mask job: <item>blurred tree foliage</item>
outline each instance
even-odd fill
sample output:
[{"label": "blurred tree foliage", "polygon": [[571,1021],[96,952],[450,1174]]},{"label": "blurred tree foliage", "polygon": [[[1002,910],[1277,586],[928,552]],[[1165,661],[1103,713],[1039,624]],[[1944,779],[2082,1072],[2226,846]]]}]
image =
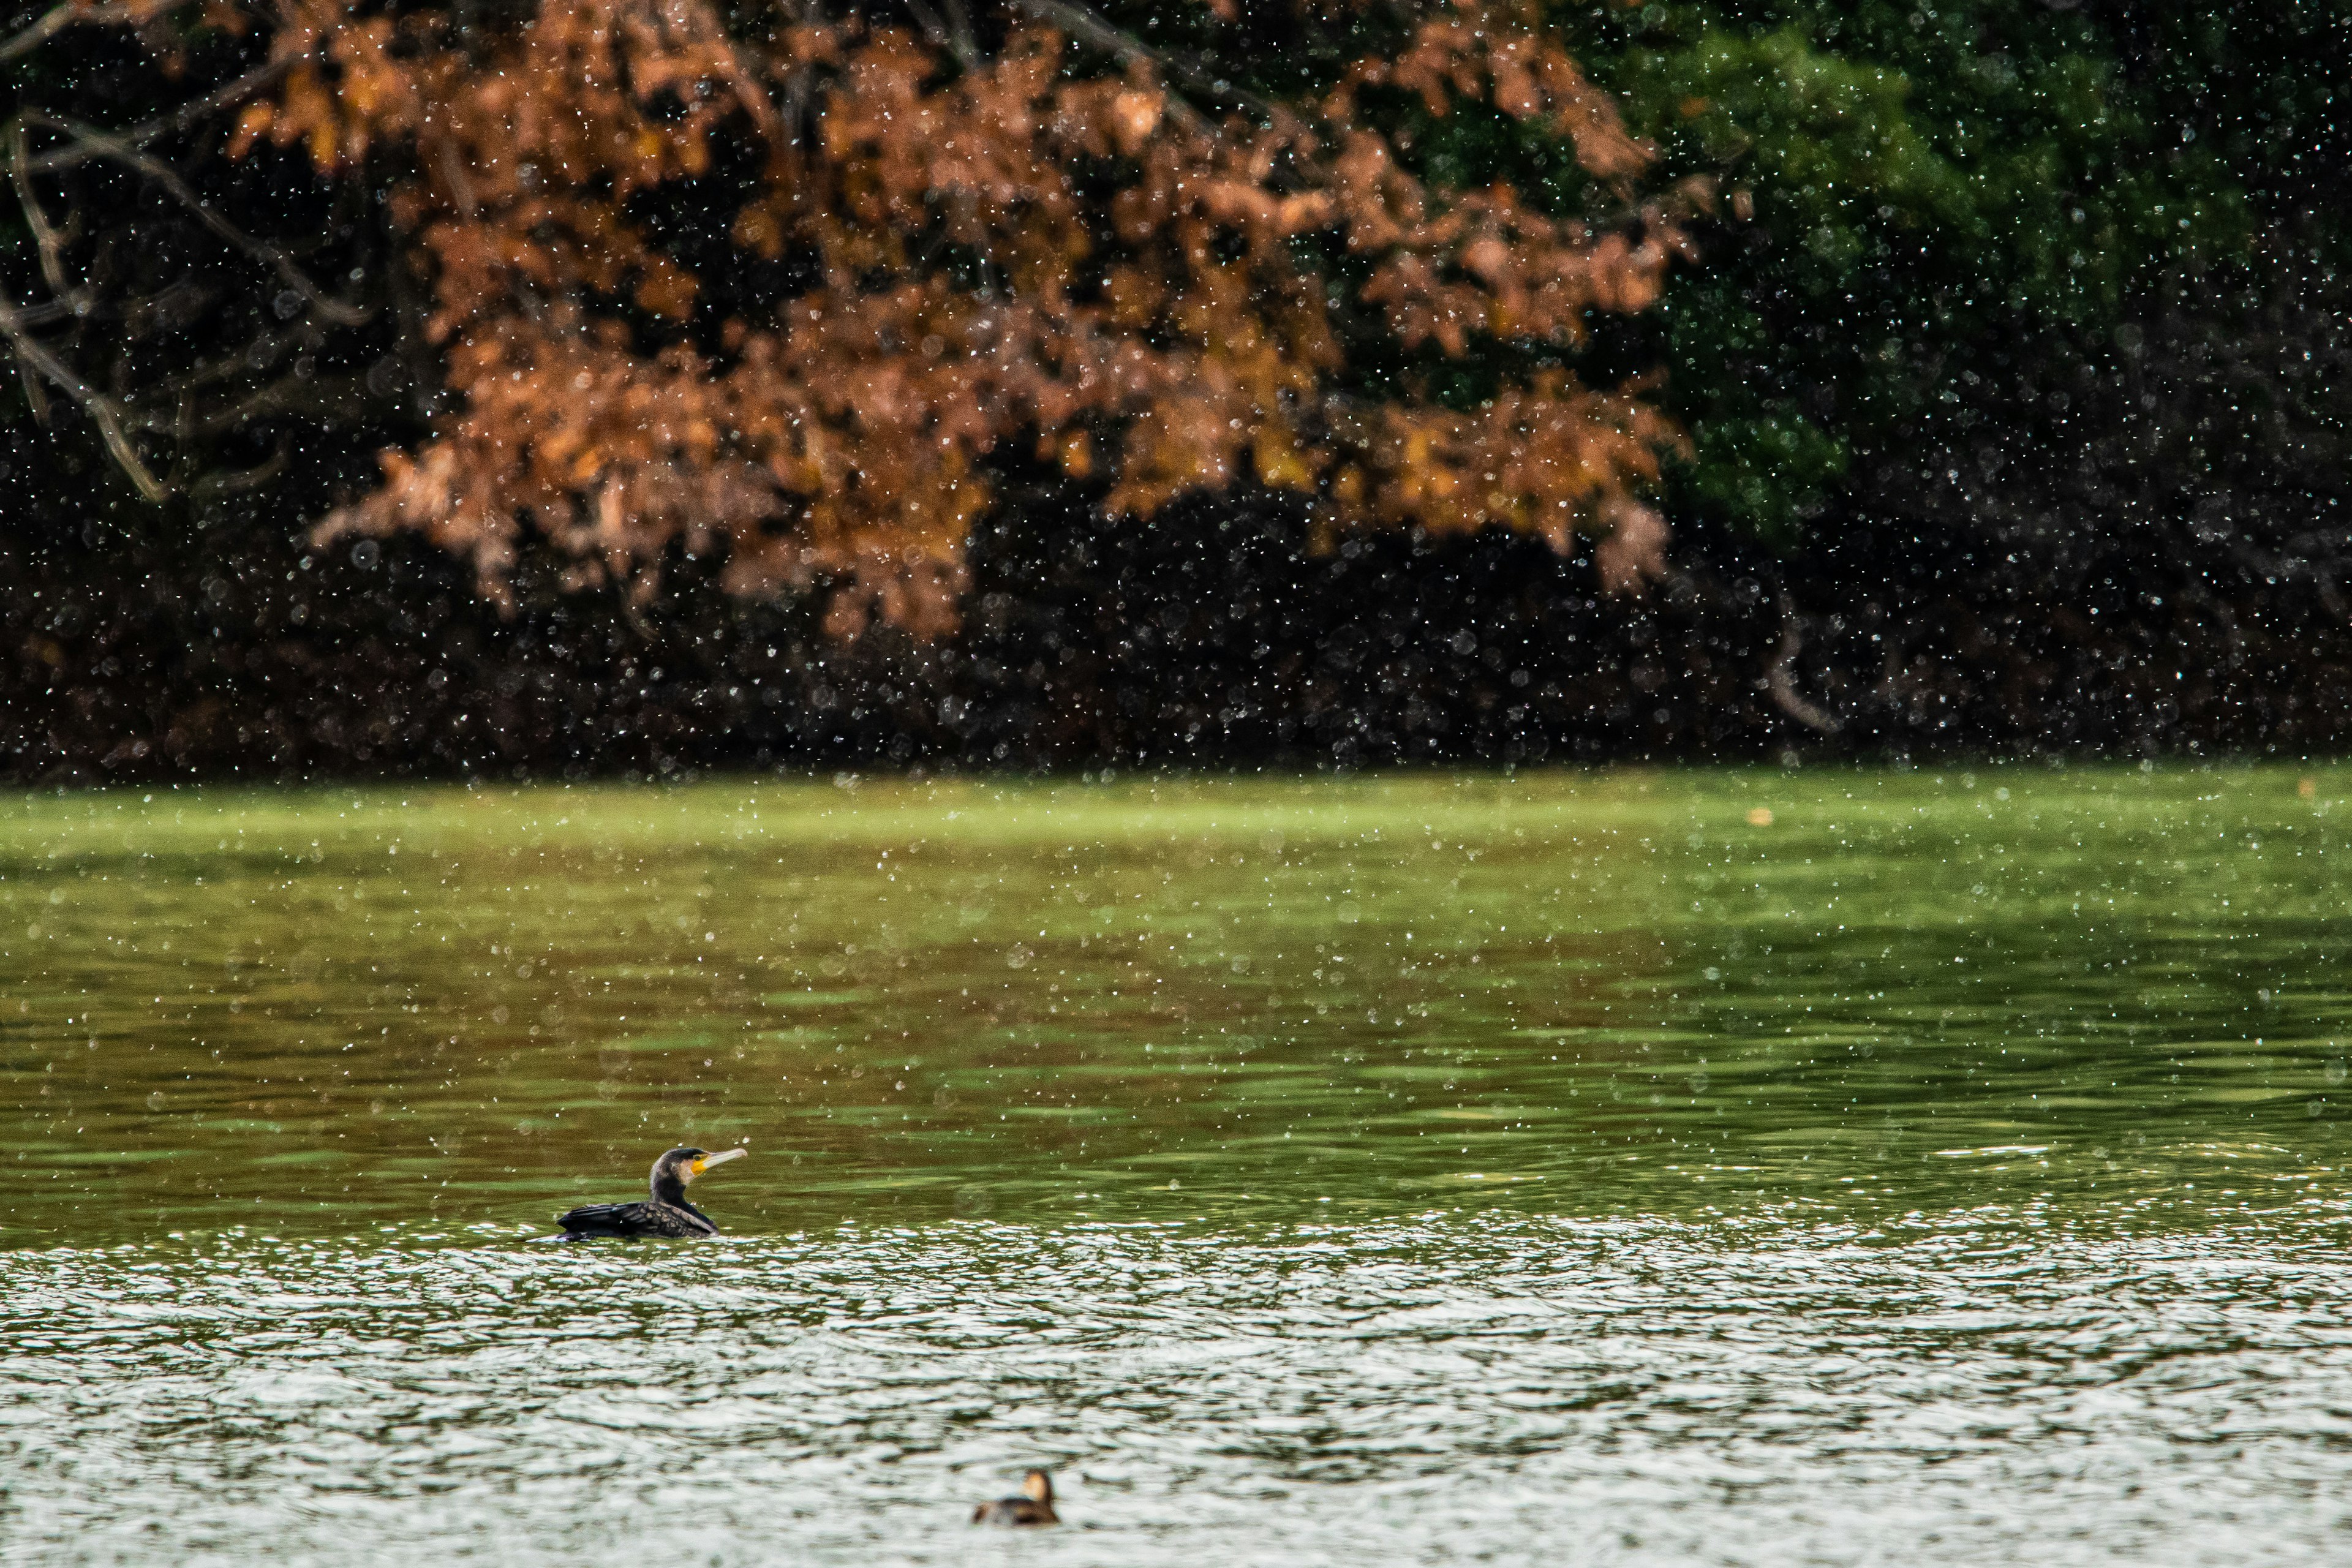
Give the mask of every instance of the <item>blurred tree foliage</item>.
[{"label": "blurred tree foliage", "polygon": [[[2344,7],[2320,0],[2173,7],[2095,0],[1660,0],[1587,8],[1572,20],[1596,73],[1625,95],[1634,126],[1664,148],[1668,168],[1719,175],[1753,222],[1724,225],[1709,237],[1706,264],[1681,274],[1656,321],[1672,371],[1668,402],[1691,427],[1696,451],[1677,476],[1671,510],[1793,545],[1808,522],[1833,508],[1900,516],[1921,454],[1981,447],[1990,428],[2041,425],[2035,437],[2074,461],[2084,402],[2100,405],[2113,435],[2150,410],[2115,392],[2158,319],[2200,318],[2207,333],[2274,333],[2281,285],[2318,307],[2343,258],[2352,32]],[[2303,343],[2292,343],[2261,395],[2272,419],[2315,430],[2341,419],[2340,385],[2297,378]],[[1964,505],[1937,512],[1941,524],[2004,521],[2007,485],[1970,468]],[[2179,483],[2222,454],[2194,443],[2168,452]]]},{"label": "blurred tree foliage", "polygon": [[[1328,526],[1594,535],[1628,584],[1656,561],[1664,530],[1635,496],[1675,437],[1633,386],[1593,385],[1575,373],[1591,319],[1649,307],[1700,190],[1651,191],[1651,159],[1528,0],[1092,7],[1067,0],[872,0],[725,7],[697,0],[553,0],[489,10],[386,1],[59,0],[0,46],[24,57],[59,40],[152,58],[144,103],[79,70],[21,89],[6,150],[37,267],[31,304],[0,316],[32,401],[70,403],[150,496],[251,480],[206,464],[205,444],[297,407],[363,417],[365,399],[329,371],[353,332],[387,325],[409,377],[439,382],[425,437],[385,450],[382,482],[332,514],[330,533],[418,532],[477,565],[485,591],[502,596],[521,550],[557,549],[583,586],[615,578],[650,592],[670,552],[717,554],[744,591],[838,580],[838,630],[879,619],[937,633],[953,626],[967,542],[1010,452],[1034,449],[1101,489],[1108,526],[1131,526],[1183,492],[1252,485],[1310,495]],[[1422,157],[1415,127],[1458,117],[1506,127],[1518,163],[1544,163],[1549,178],[1526,192],[1504,163]],[[157,198],[174,210],[161,228],[218,253],[199,262],[142,225]],[[306,188],[263,214],[247,188],[275,174]],[[263,309],[223,314],[235,269]]]},{"label": "blurred tree foliage", "polygon": [[[450,353],[452,275],[495,307],[500,288],[452,241],[446,170],[485,150],[416,141],[416,92],[458,100],[467,70],[569,69],[575,104],[677,146],[592,155],[576,173],[610,192],[592,245],[542,247],[587,309],[575,338],[627,325],[633,363],[692,348],[714,382],[740,353],[719,342],[728,320],[757,329],[759,297],[822,296],[815,244],[767,231],[745,200],[780,110],[851,123],[884,79],[928,115],[992,114],[1023,49],[1055,32],[1076,141],[1023,146],[1028,171],[1092,158],[1066,195],[1099,225],[1143,146],[1202,185],[1220,155],[1276,159],[1240,183],[1294,202],[1283,239],[1344,299],[1286,353],[1346,360],[1274,442],[1209,439],[1225,384],[1171,421],[1169,385],[1134,390],[1171,429],[1119,479],[1123,500],[1240,480],[1320,489],[1344,517],[1478,524],[1486,442],[1459,418],[1563,368],[1601,387],[1663,367],[1662,398],[1691,440],[1666,489],[1669,516],[1792,547],[1824,517],[2005,527],[2063,504],[2027,494],[2055,462],[2126,468],[2226,513],[2258,450],[2268,490],[2325,484],[2342,390],[2327,334],[2340,314],[2347,163],[2336,99],[2352,72],[2347,7],[2323,0],[2179,8],[2097,0],[1582,1],[1547,13],[1398,5],[863,5],[805,12],[799,36],[762,10],[727,22],[746,82],[694,65],[702,21],[681,13],[634,36],[625,10],[556,8],[606,42],[516,55],[516,26],[537,14],[318,5],[292,23],[151,1],[26,8],[2,45],[18,195],[58,205],[46,253],[20,203],[7,208],[20,337],[66,321],[64,364],[143,404],[116,447],[170,447],[181,489],[254,485],[331,426],[378,433],[449,470],[352,514],[375,526],[405,520],[494,559],[506,544],[445,482],[521,464],[469,501],[512,505],[609,554],[609,494],[655,520],[683,506],[724,521],[751,567],[779,512],[837,510],[844,561],[876,507],[927,499],[957,534],[982,490],[963,468],[864,488],[804,451],[761,481],[677,495],[675,450],[629,456],[580,430],[463,430],[517,347]],[[1663,173],[1713,180],[1733,197],[1695,230],[1704,260],[1674,271],[1663,308],[1602,321],[1599,341],[1566,341],[1540,300],[1533,330],[1475,317],[1505,272],[1468,231],[1417,240],[1438,271],[1412,274],[1341,237],[1363,215],[1307,209],[1349,184],[1297,151],[1298,113],[1350,116],[1424,192],[1508,194],[1526,212],[1601,221],[1633,165],[1598,127],[1561,133],[1588,107],[1556,85],[1537,113],[1443,26],[1464,25],[1557,73],[1574,52],[1661,153]],[[990,246],[1035,248],[1042,230],[942,218],[966,173],[900,195],[898,279],[986,291]],[[1080,466],[1151,429],[1096,393],[1045,435]],[[1422,399],[1432,413],[1436,484],[1404,481],[1411,432],[1366,427],[1358,410]],[[1099,231],[1056,283],[1083,306],[1121,263],[1120,242]],[[895,393],[1002,401],[1011,380],[924,374]],[[2230,353],[2228,395],[2210,399],[2200,355],[2232,341],[2273,351]],[[833,132],[834,178],[866,178],[882,166]],[[105,154],[83,132],[127,130],[150,164]],[[1134,334],[1168,365],[1175,323],[1165,312]],[[1549,240],[1454,202],[1516,248]],[[1647,426],[1604,464],[1636,479]],[[2064,500],[2079,533],[2102,527],[2078,486]],[[847,369],[817,354],[798,374],[820,384]],[[562,477],[586,452],[610,459],[580,484]],[[1419,67],[1368,65],[1417,39]],[[913,51],[874,78],[879,39]],[[1541,510],[1513,485],[1498,520]],[[2168,434],[2133,432],[2161,397]],[[657,521],[622,557],[679,531]],[[39,405],[58,395],[35,373],[21,382]],[[1585,510],[1622,512],[1605,481]],[[232,244],[196,204],[257,243]],[[886,418],[869,439],[905,444]]]}]

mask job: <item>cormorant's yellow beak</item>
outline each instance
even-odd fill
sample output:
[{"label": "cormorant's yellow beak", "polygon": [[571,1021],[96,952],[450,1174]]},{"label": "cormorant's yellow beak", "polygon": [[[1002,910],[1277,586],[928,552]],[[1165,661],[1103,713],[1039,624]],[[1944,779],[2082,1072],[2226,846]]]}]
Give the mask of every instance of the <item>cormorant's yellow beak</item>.
[{"label": "cormorant's yellow beak", "polygon": [[748,1153],[748,1150],[740,1148],[709,1154],[688,1163],[689,1175],[698,1176],[705,1172],[711,1166],[741,1157]]}]

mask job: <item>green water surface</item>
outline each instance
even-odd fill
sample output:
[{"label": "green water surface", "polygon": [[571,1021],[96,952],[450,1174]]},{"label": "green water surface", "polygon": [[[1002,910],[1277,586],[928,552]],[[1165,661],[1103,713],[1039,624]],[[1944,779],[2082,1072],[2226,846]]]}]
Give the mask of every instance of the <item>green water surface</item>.
[{"label": "green water surface", "polygon": [[2352,921],[2336,779],[2280,769],[2044,771],[1626,773],[1255,782],[707,784],[689,788],[144,793],[18,799],[0,817],[0,1242],[123,1241],[246,1223],[292,1236],[413,1221],[535,1225],[569,1201],[632,1192],[653,1152],[678,1142],[754,1150],[700,1191],[730,1229],[766,1234],[859,1218],[1295,1216],[1307,1204],[1371,1214],[1496,1200],[1549,1212],[1693,1213],[1799,1197],[1848,1214],[1991,1199],[2149,1204],[2291,1201],[2342,1163]]}]

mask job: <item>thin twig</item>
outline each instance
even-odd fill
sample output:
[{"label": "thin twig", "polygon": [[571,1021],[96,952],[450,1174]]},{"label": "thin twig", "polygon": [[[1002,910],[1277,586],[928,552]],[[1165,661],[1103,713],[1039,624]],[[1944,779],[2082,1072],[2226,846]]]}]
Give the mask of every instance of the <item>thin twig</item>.
[{"label": "thin twig", "polygon": [[2325,568],[2313,567],[2313,575],[2322,605],[2332,615],[2341,621],[2352,621],[2352,605],[2348,605],[2337,584],[2334,573]]},{"label": "thin twig", "polygon": [[1766,672],[1766,685],[1776,704],[1782,711],[1811,730],[1823,734],[1837,734],[1842,727],[1836,719],[1803,698],[1796,689],[1792,670],[1802,646],[1799,617],[1790,595],[1783,590],[1777,598],[1781,619],[1781,634],[1776,658]]},{"label": "thin twig", "polygon": [[[1065,29],[1124,65],[1140,61],[1154,68],[1163,75],[1212,96],[1239,103],[1263,114],[1272,114],[1272,106],[1223,79],[1214,78],[1193,64],[1160,53],[1135,36],[1114,26],[1082,6],[1061,0],[1011,0],[1012,8]],[[1171,97],[1171,105],[1177,115],[1197,128],[1205,122],[1191,104]]]},{"label": "thin twig", "polygon": [[152,397],[184,395],[253,374],[285,359],[289,353],[314,352],[323,346],[323,334],[306,322],[291,331],[275,334],[265,331],[249,341],[243,351],[176,376],[158,380],[146,389]]},{"label": "thin twig", "polygon": [[193,436],[212,436],[239,429],[259,416],[273,414],[297,415],[308,412],[321,415],[348,412],[352,405],[361,401],[360,383],[347,376],[321,382],[288,373],[233,403],[195,418],[186,416],[184,402],[174,416],[144,416],[139,427],[155,430],[171,429],[183,441]]},{"label": "thin twig", "polygon": [[60,236],[49,221],[34,188],[26,164],[27,142],[25,126],[21,119],[10,125],[7,136],[12,179],[27,222],[36,238],[43,275],[53,294],[61,297],[70,292],[63,273]]},{"label": "thin twig", "polygon": [[907,0],[908,6],[930,42],[951,55],[960,68],[968,72],[976,68],[977,53],[968,34],[953,31],[942,16],[921,0]]},{"label": "thin twig", "polygon": [[199,499],[247,492],[269,482],[284,471],[289,463],[290,445],[281,438],[272,456],[260,464],[244,469],[211,472],[198,479],[189,490],[191,497]]},{"label": "thin twig", "polygon": [[211,231],[233,247],[270,266],[289,287],[304,297],[320,315],[339,325],[352,326],[365,322],[373,312],[334,299],[321,292],[282,249],[249,236],[213,210],[167,163],[109,133],[74,121],[29,110],[23,120],[76,139],[147,174],[184,205]]},{"label": "thin twig", "polygon": [[0,45],[0,63],[11,60],[38,47],[51,37],[83,18],[78,14],[81,7],[68,4],[57,6],[33,24]]},{"label": "thin twig", "polygon": [[955,52],[960,59],[977,59],[979,53],[967,0],[942,0],[941,7],[945,13]]},{"label": "thin twig", "polygon": [[167,4],[152,7],[128,5],[85,5],[68,0],[5,42],[0,42],[0,64],[12,60],[35,48],[66,28],[78,24],[151,21],[184,4],[186,0],[172,0]]},{"label": "thin twig", "polygon": [[467,178],[463,163],[453,142],[446,138],[435,138],[435,150],[441,170],[464,216],[470,220],[478,215],[478,205],[470,182]]},{"label": "thin twig", "polygon": [[40,376],[25,358],[12,353],[11,357],[19,378],[28,406],[37,425],[46,429],[50,424],[50,411],[47,393]]},{"label": "thin twig", "polygon": [[122,427],[121,405],[75,375],[69,368],[21,326],[16,310],[4,299],[0,299],[0,336],[5,336],[20,365],[29,365],[71,396],[94,421],[114,459],[147,500],[159,502],[170,493],[169,488],[153,476],[131,443]]},{"label": "thin twig", "polygon": [[[160,136],[187,131],[213,110],[234,104],[269,84],[308,57],[290,55],[258,67],[168,115],[160,116],[131,128],[110,133],[122,142],[141,148]],[[93,146],[74,144],[26,159],[25,167],[32,174],[48,173],[89,162],[110,154]]]},{"label": "thin twig", "polygon": [[92,294],[87,285],[34,305],[16,306],[16,319],[21,327],[29,328],[47,325],[53,321],[68,318],[79,318],[89,314],[92,307]]}]

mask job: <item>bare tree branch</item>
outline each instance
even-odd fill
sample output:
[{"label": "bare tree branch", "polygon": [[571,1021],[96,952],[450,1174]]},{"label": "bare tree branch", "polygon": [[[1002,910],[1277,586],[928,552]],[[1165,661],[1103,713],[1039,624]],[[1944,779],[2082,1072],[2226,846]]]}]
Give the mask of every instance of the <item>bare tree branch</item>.
[{"label": "bare tree branch", "polygon": [[40,376],[24,357],[12,353],[12,358],[28,405],[37,424],[45,429],[49,426],[50,413],[47,393]]},{"label": "bare tree branch", "polygon": [[950,23],[922,0],[906,0],[910,11],[933,46],[949,53],[962,69],[970,71],[977,65],[978,55],[968,29],[959,31],[950,26]]},{"label": "bare tree branch", "polygon": [[166,378],[150,385],[150,395],[158,400],[166,397],[181,398],[209,386],[215,386],[260,371],[283,360],[289,353],[313,351],[322,346],[323,337],[315,329],[305,324],[285,333],[265,333],[250,341],[239,355],[225,357],[178,376]]},{"label": "bare tree branch", "polygon": [[111,456],[149,501],[161,501],[170,493],[170,488],[154,477],[124,433],[121,405],[81,380],[58,358],[21,326],[16,310],[4,299],[0,299],[0,336],[5,336],[20,366],[30,366],[72,397],[98,426]]},{"label": "bare tree branch", "polygon": [[354,378],[340,377],[322,383],[289,374],[282,375],[236,402],[208,412],[201,417],[189,417],[184,408],[170,419],[158,414],[142,415],[136,423],[138,428],[172,431],[179,439],[234,432],[258,416],[274,414],[348,414],[365,400],[360,384]]},{"label": "bare tree branch", "polygon": [[84,317],[91,310],[91,293],[86,286],[52,298],[38,304],[16,307],[18,325],[27,328],[44,326],[61,319]]},{"label": "bare tree branch", "polygon": [[66,135],[143,173],[180,201],[205,226],[226,243],[270,267],[289,288],[303,297],[320,315],[337,324],[350,326],[364,323],[373,312],[326,295],[316,287],[283,249],[250,237],[216,213],[166,163],[108,132],[38,110],[26,110],[21,120]]},{"label": "bare tree branch", "polygon": [[218,471],[204,475],[188,488],[192,498],[201,499],[247,492],[268,483],[285,470],[290,459],[290,444],[281,439],[271,457],[261,463],[244,469]]},{"label": "bare tree branch", "polygon": [[1774,662],[1767,668],[1766,686],[1777,707],[1805,727],[1823,734],[1835,734],[1843,728],[1836,719],[1799,694],[1793,678],[1793,665],[1803,647],[1799,616],[1789,595],[1784,590],[1777,599],[1781,620],[1781,634]]},{"label": "bare tree branch", "polygon": [[960,58],[966,57],[977,58],[979,52],[967,0],[941,0],[941,8],[945,14],[950,34],[955,51]]},{"label": "bare tree branch", "polygon": [[0,64],[26,54],[68,27],[80,24],[138,22],[151,20],[184,4],[186,0],[167,0],[158,5],[91,5],[67,0],[18,33],[0,44]]},{"label": "bare tree branch", "polygon": [[[347,388],[321,388],[301,374],[282,374],[221,409],[194,419],[188,395],[197,388],[238,379],[320,345],[323,325],[353,326],[370,320],[373,311],[331,296],[313,282],[286,249],[246,232],[218,211],[171,165],[147,149],[157,141],[184,132],[278,81],[303,57],[291,55],[270,60],[171,110],[124,130],[106,130],[38,109],[23,108],[0,133],[11,176],[51,299],[23,308],[0,294],[0,330],[36,417],[47,424],[53,385],[92,420],[112,458],[147,500],[156,502],[184,489],[202,494],[231,493],[266,483],[286,467],[289,453],[283,444],[271,460],[250,469],[195,476],[191,489],[181,473],[160,479],[132,439],[141,432],[179,442],[237,428],[254,416],[349,400]],[[229,248],[263,265],[308,307],[293,331],[263,333],[243,352],[174,382],[148,387],[147,407],[108,395],[82,377],[35,329],[89,313],[90,289],[72,283],[67,254],[79,224],[53,222],[35,180],[100,162],[121,164],[152,181]],[[69,0],[0,45],[0,61],[16,58],[74,25],[148,20],[184,3],[93,5]],[[36,130],[63,138],[62,144],[34,154],[29,137]],[[130,320],[138,306],[111,301],[109,314]],[[177,405],[168,414],[154,406],[159,399]]]},{"label": "bare tree branch", "polygon": [[[1225,79],[1213,77],[1189,62],[1160,53],[1133,35],[1113,26],[1087,8],[1065,0],[1009,0],[1013,7],[1038,20],[1061,27],[1123,65],[1139,62],[1151,66],[1162,75],[1213,97],[1239,102],[1258,112],[1270,114],[1273,107]],[[1171,98],[1170,107],[1180,117],[1198,125],[1202,119],[1191,105]]]},{"label": "bare tree branch", "polygon": [[27,140],[22,119],[9,126],[7,136],[12,177],[21,206],[35,236],[44,278],[53,294],[62,298],[70,292],[63,273],[60,235],[50,223],[34,188],[26,167]]},{"label": "bare tree branch", "polygon": [[78,14],[82,8],[70,4],[56,6],[36,22],[0,45],[0,63],[14,59],[38,47],[50,37],[83,18]]},{"label": "bare tree branch", "polygon": [[[187,131],[211,112],[238,102],[274,82],[307,57],[290,55],[258,67],[173,112],[113,133],[122,142],[141,148],[160,136]],[[27,158],[24,164],[29,174],[44,174],[75,166],[111,154],[97,147],[79,142]]]}]

